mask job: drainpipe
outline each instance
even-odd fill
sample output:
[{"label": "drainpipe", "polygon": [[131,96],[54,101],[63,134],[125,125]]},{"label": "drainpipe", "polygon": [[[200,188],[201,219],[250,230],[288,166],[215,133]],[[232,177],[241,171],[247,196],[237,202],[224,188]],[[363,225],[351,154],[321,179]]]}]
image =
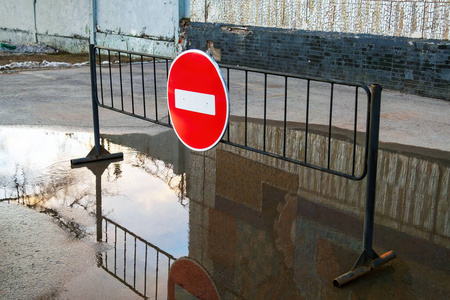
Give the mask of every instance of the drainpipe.
[{"label": "drainpipe", "polygon": [[97,0],[91,0],[91,4],[90,23],[90,44],[97,44],[96,36],[97,18]]},{"label": "drainpipe", "polygon": [[34,18],[34,31],[33,29],[34,43],[36,44],[38,43],[37,30],[37,23],[36,6],[36,1],[38,0],[33,0],[33,4]]}]

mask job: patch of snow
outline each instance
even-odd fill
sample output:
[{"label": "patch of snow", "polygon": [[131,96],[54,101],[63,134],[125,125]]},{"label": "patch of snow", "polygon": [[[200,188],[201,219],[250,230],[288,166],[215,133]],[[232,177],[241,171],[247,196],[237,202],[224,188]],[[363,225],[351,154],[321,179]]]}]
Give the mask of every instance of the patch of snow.
[{"label": "patch of snow", "polygon": [[41,63],[37,62],[38,61],[16,62],[12,62],[12,63],[1,66],[0,67],[0,71],[5,70],[19,69],[40,68],[50,68],[77,67],[84,66],[89,64],[89,62],[77,63],[73,64],[64,62],[49,62],[45,60]]}]

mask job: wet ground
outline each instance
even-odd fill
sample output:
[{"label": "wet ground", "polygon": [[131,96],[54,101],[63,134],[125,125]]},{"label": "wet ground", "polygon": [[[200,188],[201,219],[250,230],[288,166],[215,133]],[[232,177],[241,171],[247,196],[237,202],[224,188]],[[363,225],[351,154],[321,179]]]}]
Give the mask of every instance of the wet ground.
[{"label": "wet ground", "polygon": [[[398,258],[370,274],[340,288],[333,286],[332,279],[350,270],[361,253],[365,191],[365,182],[349,180],[222,144],[212,150],[202,153],[188,151],[177,139],[173,131],[106,110],[101,110],[102,142],[109,151],[124,153],[124,160],[71,168],[70,159],[85,156],[93,145],[88,68],[32,71],[0,75],[2,86],[0,130],[0,299],[101,299],[168,298],[168,270],[175,259],[187,256],[201,265],[211,278],[222,299],[445,299],[450,292],[450,204],[448,191],[450,183],[450,156],[440,140],[428,148],[421,145],[392,143],[392,137],[380,147],[374,242],[374,249],[380,254],[395,249]],[[449,105],[438,101],[429,103],[427,107],[441,107],[442,117],[448,116]],[[192,300],[188,287],[175,286],[175,292]],[[428,145],[431,132],[423,134]],[[411,106],[402,111],[413,112]],[[345,138],[336,144],[347,143]],[[293,131],[302,129],[294,126]]]}]

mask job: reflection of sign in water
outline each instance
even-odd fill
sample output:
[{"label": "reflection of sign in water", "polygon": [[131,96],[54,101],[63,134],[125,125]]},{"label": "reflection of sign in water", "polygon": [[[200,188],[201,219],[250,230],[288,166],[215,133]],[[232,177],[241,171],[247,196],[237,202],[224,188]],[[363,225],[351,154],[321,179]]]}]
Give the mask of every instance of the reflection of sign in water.
[{"label": "reflection of sign in water", "polygon": [[196,50],[188,50],[176,58],[173,62],[170,71],[167,85],[168,91],[168,106],[172,123],[175,131],[180,140],[188,147],[193,150],[202,151],[210,149],[218,143],[224,134],[227,127],[229,116],[229,100],[228,91],[218,65],[212,58],[202,51]]},{"label": "reflection of sign in water", "polygon": [[177,299],[190,299],[219,300],[220,298],[217,290],[212,280],[204,268],[192,259],[184,257],[175,261],[172,265],[169,273],[168,286],[168,300]]}]

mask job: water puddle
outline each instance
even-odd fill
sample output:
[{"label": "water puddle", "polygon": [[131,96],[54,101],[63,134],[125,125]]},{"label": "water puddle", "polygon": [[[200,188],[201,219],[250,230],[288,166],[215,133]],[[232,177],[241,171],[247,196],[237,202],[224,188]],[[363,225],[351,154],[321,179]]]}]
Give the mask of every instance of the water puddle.
[{"label": "water puddle", "polygon": [[[63,228],[79,239],[100,243],[104,246],[97,254],[97,266],[142,298],[166,299],[168,275],[171,264],[178,258],[187,256],[203,267],[214,282],[221,299],[267,299],[369,298],[444,298],[450,293],[450,205],[449,200],[450,164],[447,153],[389,146],[380,149],[375,225],[374,248],[380,254],[392,249],[397,252],[398,258],[383,268],[342,288],[332,286],[333,278],[350,270],[361,252],[366,181],[353,181],[222,144],[204,153],[187,151],[177,140],[173,130],[150,136],[146,134],[102,135],[103,143],[110,152],[124,152],[124,160],[71,169],[69,161],[87,154],[93,145],[92,134],[52,132],[39,129],[2,127],[0,131],[0,200],[28,205],[52,215]],[[345,149],[346,138],[335,141],[336,147]],[[345,156],[336,155],[337,164],[346,166]],[[299,128],[291,128],[289,134],[300,137]],[[176,290],[185,293],[190,289],[176,285]]]}]

